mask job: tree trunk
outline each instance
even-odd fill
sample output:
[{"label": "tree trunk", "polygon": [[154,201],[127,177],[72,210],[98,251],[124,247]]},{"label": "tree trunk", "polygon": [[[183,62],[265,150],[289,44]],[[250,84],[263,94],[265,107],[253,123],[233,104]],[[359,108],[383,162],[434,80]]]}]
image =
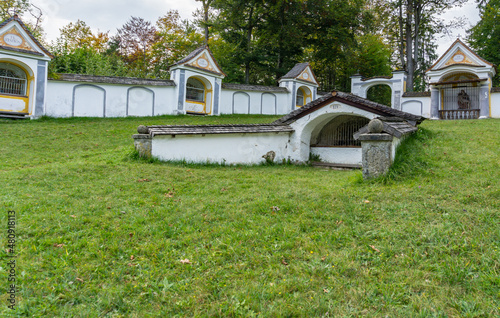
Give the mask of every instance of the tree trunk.
[{"label": "tree trunk", "polygon": [[413,47],[413,40],[414,40],[412,32],[413,12],[413,0],[407,0],[406,25],[406,52],[407,72],[408,74],[406,91],[411,92],[413,91],[414,81],[413,82],[414,72]]},{"label": "tree trunk", "polygon": [[251,43],[253,27],[253,13],[254,9],[253,6],[250,10],[249,15],[248,25],[247,34],[247,58],[245,64],[245,83],[249,85],[250,79],[250,66],[251,62],[250,58],[251,48]]},{"label": "tree trunk", "polygon": [[[414,0],[414,11],[413,9],[415,22],[414,25],[415,25],[414,30],[414,52],[413,50],[414,70],[418,69],[418,64],[420,60],[420,28],[422,9],[422,5],[421,0]],[[413,72],[412,81],[414,87],[415,82],[414,78],[415,74]]]},{"label": "tree trunk", "polygon": [[405,69],[406,69],[405,57],[404,48],[404,42],[405,42],[404,37],[404,33],[403,12],[403,2],[404,1],[400,0],[398,6],[399,4],[399,15],[398,19],[399,25],[399,35],[400,49],[399,47],[400,53],[400,59],[403,71]]},{"label": "tree trunk", "polygon": [[205,27],[204,25],[205,33],[205,45],[208,45],[209,37],[209,29],[208,25],[209,15],[209,1],[207,0],[203,0],[204,15],[204,19]]}]

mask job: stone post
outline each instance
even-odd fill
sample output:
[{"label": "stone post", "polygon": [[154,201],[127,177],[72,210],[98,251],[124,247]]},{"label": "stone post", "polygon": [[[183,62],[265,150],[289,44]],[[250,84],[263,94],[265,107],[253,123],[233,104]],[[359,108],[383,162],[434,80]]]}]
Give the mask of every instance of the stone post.
[{"label": "stone post", "polygon": [[385,133],[382,133],[384,125],[379,119],[374,119],[368,124],[369,133],[360,135],[358,139],[361,141],[362,147],[362,155],[363,177],[365,180],[381,176],[387,173],[394,160],[392,157],[392,148],[393,136]]},{"label": "stone post", "polygon": [[151,158],[152,154],[152,137],[149,133],[149,131],[147,127],[142,125],[137,128],[139,134],[136,134],[131,137],[135,140],[134,141],[135,150],[139,152],[139,156],[143,158]]}]

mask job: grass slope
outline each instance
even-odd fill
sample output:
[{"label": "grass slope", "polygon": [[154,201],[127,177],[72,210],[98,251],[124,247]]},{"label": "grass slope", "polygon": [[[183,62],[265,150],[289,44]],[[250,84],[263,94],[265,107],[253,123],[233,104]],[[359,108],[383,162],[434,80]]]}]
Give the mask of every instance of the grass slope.
[{"label": "grass slope", "polygon": [[[34,317],[174,317],[208,316],[260,317],[491,317],[500,315],[500,120],[440,122],[426,121],[420,132],[406,141],[388,177],[362,183],[359,171],[327,171],[304,166],[227,167],[150,163],[131,159],[132,135],[139,124],[197,124],[270,122],[277,117],[254,116],[180,117],[108,119],[44,119],[37,121],[1,121],[0,168],[1,191],[0,214],[0,239],[4,248],[0,252],[0,315],[13,314]],[[17,251],[18,305],[15,313],[7,309],[7,210],[17,211]]]}]

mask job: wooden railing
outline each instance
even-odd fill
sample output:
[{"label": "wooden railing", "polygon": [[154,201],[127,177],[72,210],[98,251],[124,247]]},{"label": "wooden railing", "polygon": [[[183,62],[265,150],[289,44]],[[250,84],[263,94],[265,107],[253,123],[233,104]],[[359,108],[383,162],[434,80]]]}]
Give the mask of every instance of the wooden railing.
[{"label": "wooden railing", "polygon": [[468,110],[441,110],[439,111],[440,117],[440,119],[445,120],[449,120],[470,119],[478,119],[480,114],[480,110],[478,109],[472,109]]}]

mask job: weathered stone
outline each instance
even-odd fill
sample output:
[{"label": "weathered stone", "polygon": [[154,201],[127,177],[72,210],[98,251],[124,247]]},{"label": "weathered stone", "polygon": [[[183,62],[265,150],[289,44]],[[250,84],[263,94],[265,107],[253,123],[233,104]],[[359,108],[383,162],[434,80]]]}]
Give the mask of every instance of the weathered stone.
[{"label": "weathered stone", "polygon": [[378,119],[374,119],[369,122],[368,127],[370,133],[380,133],[383,131],[384,127],[384,125],[382,121]]},{"label": "weathered stone", "polygon": [[265,162],[272,163],[273,163],[275,159],[276,155],[276,153],[274,151],[270,151],[261,157],[267,161]]},{"label": "weathered stone", "polygon": [[146,126],[142,125],[140,125],[137,130],[139,134],[148,134],[149,132],[148,128]]},{"label": "weathered stone", "polygon": [[369,179],[381,176],[387,173],[393,161],[392,154],[392,143],[393,137],[387,134],[365,134],[360,136],[360,140],[362,140],[362,153],[363,175],[364,179]]},{"label": "weathered stone", "polygon": [[136,135],[133,135],[135,149],[139,152],[139,156],[145,158],[150,158],[152,155],[152,137],[148,134],[140,134]]}]

